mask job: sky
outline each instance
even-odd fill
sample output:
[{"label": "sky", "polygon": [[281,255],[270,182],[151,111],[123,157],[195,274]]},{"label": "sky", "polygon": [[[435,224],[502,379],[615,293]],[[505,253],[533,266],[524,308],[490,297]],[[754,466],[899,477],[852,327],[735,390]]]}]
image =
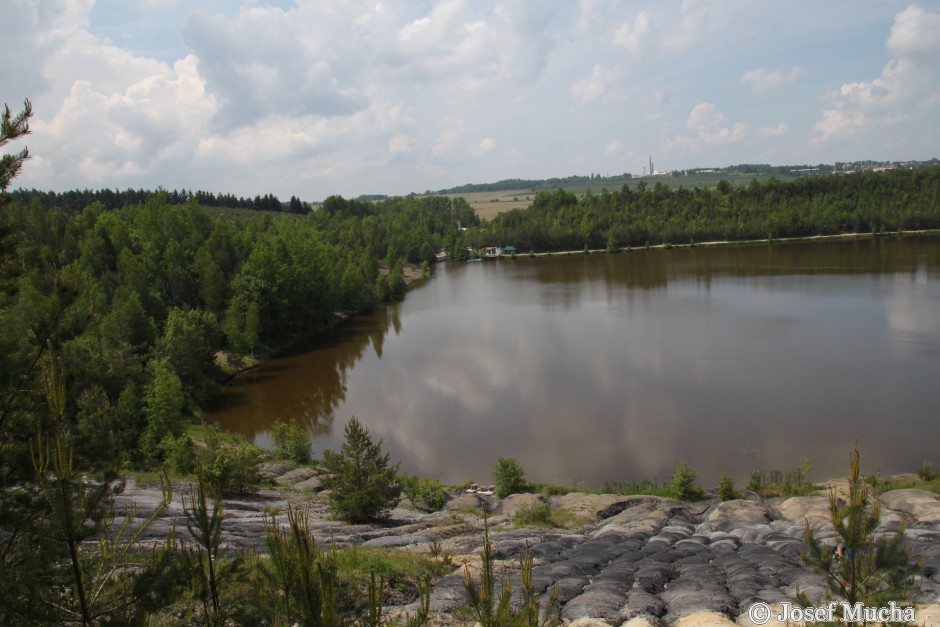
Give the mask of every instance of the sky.
[{"label": "sky", "polygon": [[860,160],[926,160],[940,155],[940,3],[887,0],[771,1],[761,0],[396,0],[4,0],[0,61],[0,100],[16,111],[28,97],[34,106],[30,137],[5,146],[7,152],[27,146],[32,156],[12,186],[60,191],[78,188],[198,189],[247,196],[270,193],[314,202],[330,195],[403,194],[506,179],[642,173],[651,156],[660,171],[743,163],[810,164]]}]

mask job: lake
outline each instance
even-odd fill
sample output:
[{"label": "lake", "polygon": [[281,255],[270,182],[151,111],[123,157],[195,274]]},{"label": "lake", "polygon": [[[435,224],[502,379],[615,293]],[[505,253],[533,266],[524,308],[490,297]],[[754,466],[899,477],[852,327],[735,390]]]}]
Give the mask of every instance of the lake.
[{"label": "lake", "polygon": [[744,486],[754,468],[794,471],[803,456],[810,460],[815,481],[847,475],[850,449],[858,438],[863,473],[917,472],[924,460],[940,461],[940,237],[891,237],[565,256],[438,265],[432,279],[375,315],[357,317],[297,353],[269,361],[225,390],[205,417],[270,448],[270,428],[277,418],[300,421],[313,435],[315,454],[340,447],[346,420],[354,414],[401,464],[402,471],[440,478],[444,483],[491,482],[491,471],[499,456],[518,458],[530,480],[599,487],[607,480],[669,479],[678,461],[686,461],[698,471],[701,485],[714,486],[723,472]]}]

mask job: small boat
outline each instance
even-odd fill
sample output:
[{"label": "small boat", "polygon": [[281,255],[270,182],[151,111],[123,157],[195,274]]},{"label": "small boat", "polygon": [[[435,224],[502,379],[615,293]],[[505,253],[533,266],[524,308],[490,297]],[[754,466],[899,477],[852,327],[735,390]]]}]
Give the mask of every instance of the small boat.
[{"label": "small boat", "polygon": [[467,260],[467,264],[468,263],[482,262],[482,259],[478,258],[474,259],[471,259]]}]

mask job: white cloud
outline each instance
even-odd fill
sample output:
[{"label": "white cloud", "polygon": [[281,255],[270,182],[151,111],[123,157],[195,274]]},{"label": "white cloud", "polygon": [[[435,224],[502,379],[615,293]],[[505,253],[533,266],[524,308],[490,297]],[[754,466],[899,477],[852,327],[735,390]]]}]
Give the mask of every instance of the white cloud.
[{"label": "white cloud", "polygon": [[767,127],[761,128],[758,132],[759,136],[763,137],[772,138],[781,137],[789,133],[790,127],[786,123],[781,123],[774,127]]},{"label": "white cloud", "polygon": [[810,138],[811,144],[820,145],[833,140],[842,140],[853,137],[859,133],[897,124],[931,112],[940,93],[933,72],[940,50],[940,14],[927,12],[915,4],[897,14],[886,45],[896,57],[887,63],[879,76],[870,81],[844,82],[839,90],[828,95],[831,106],[823,111],[820,119],[814,127],[818,134]]},{"label": "white cloud", "polygon": [[394,154],[411,152],[414,148],[414,139],[406,135],[397,135],[390,138],[388,146],[389,152]]},{"label": "white cloud", "polygon": [[819,144],[834,138],[841,138],[850,137],[866,125],[866,118],[864,113],[858,110],[840,109],[828,109],[823,112],[822,119],[817,122],[814,127],[820,134],[812,138],[810,143]]},{"label": "white cloud", "polygon": [[461,0],[441,0],[435,4],[429,13],[405,24],[399,31],[384,60],[394,71],[410,79],[434,83],[448,97],[465,97],[467,93],[496,91],[510,83],[532,81],[540,74],[552,44],[546,32],[554,10],[547,5],[519,0],[497,5],[490,10],[480,9],[479,5]]},{"label": "white cloud", "polygon": [[702,0],[683,0],[681,14],[678,24],[663,38],[662,45],[665,50],[679,51],[691,48],[706,38],[710,26],[711,10],[710,3]]},{"label": "white cloud", "polygon": [[930,13],[917,5],[911,5],[897,15],[887,42],[888,49],[897,57],[917,60],[935,64],[940,53],[940,13]]},{"label": "white cloud", "polygon": [[[695,167],[697,156],[743,162],[762,154],[793,162],[846,156],[850,147],[904,147],[898,158],[930,158],[940,143],[940,92],[936,77],[940,52],[940,15],[929,2],[894,10],[883,3],[867,3],[836,21],[839,10],[820,5],[813,25],[746,0],[702,0],[642,5],[616,0],[582,0],[571,4],[507,0],[348,0],[342,3],[305,0],[253,0],[228,4],[222,0],[133,0],[133,4],[87,0],[8,0],[3,12],[11,25],[0,40],[2,100],[15,108],[27,96],[34,103],[33,133],[27,141],[32,156],[16,184],[59,189],[94,186],[201,187],[252,195],[272,191],[313,199],[361,190],[397,193],[507,176],[564,176],[580,154],[587,162],[634,159],[621,142],[647,154],[660,142],[676,156],[691,156],[674,167]],[[836,39],[850,49],[812,77],[835,76],[823,101],[803,72]],[[765,112],[730,92],[774,93],[773,108]],[[811,150],[795,130],[814,126]],[[162,18],[159,28],[136,23],[144,16]],[[822,145],[838,143],[837,151],[827,153]]]},{"label": "white cloud", "polygon": [[[193,57],[183,58],[170,67],[160,62],[138,57],[124,50],[103,44],[84,30],[71,30],[42,64],[48,90],[36,100],[37,117],[33,123],[34,139],[30,144],[32,153],[48,158],[48,166],[26,176],[37,176],[37,182],[54,180],[65,181],[71,186],[101,185],[136,179],[157,168],[174,166],[177,161],[186,161],[216,108],[215,99],[205,91]],[[72,24],[80,24],[82,20],[74,15]]]},{"label": "white cloud", "polygon": [[570,89],[571,93],[574,98],[582,103],[588,103],[597,98],[604,97],[610,97],[612,94],[612,88],[617,78],[617,74],[615,71],[603,68],[599,63],[593,67],[591,75],[573,84]]},{"label": "white cloud", "polygon": [[641,44],[650,29],[650,15],[646,10],[639,12],[632,25],[629,21],[623,23],[614,33],[613,41],[614,45],[626,48],[631,54],[635,55],[639,54]]},{"label": "white cloud", "polygon": [[606,145],[604,152],[606,156],[611,157],[619,155],[624,152],[626,147],[619,141],[613,141]]},{"label": "white cloud", "polygon": [[233,18],[194,12],[186,19],[181,34],[183,41],[192,49],[199,60],[199,69],[209,88],[219,98],[220,110],[214,120],[215,127],[224,131],[251,124],[269,114],[300,116],[315,114],[328,116],[353,114],[366,106],[365,98],[356,82],[359,59],[356,54],[341,54],[338,59],[333,52],[346,52],[349,44],[341,38],[347,35],[328,31],[334,19],[348,24],[349,15],[328,15],[314,7],[287,11],[269,6],[243,9]]},{"label": "white cloud", "polygon": [[656,107],[660,107],[669,103],[673,95],[668,90],[660,89],[653,92],[652,96],[647,100],[646,104]]},{"label": "white cloud", "polygon": [[786,72],[778,70],[772,70],[763,67],[745,72],[742,76],[741,81],[751,87],[753,91],[760,93],[776,90],[786,85],[792,85],[803,72],[803,68],[796,66]]},{"label": "white cloud", "polygon": [[481,157],[489,153],[495,148],[497,143],[495,139],[491,137],[487,137],[472,145],[469,150],[472,155],[477,157]]},{"label": "white cloud", "polygon": [[746,126],[742,123],[736,123],[729,127],[725,116],[715,111],[714,103],[698,103],[691,111],[686,124],[687,128],[693,131],[693,135],[679,135],[667,140],[666,147],[667,151],[683,154],[694,154],[707,147],[717,147],[741,141],[746,135]]}]

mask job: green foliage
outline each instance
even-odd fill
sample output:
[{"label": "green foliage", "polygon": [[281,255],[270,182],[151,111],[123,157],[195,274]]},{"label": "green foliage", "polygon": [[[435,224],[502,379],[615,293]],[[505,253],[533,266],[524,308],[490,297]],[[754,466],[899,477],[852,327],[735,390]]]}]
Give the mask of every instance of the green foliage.
[{"label": "green foliage", "polygon": [[324,452],[321,468],[324,488],[330,490],[330,509],[336,517],[351,522],[359,522],[387,518],[390,511],[398,502],[401,489],[397,482],[398,464],[390,466],[388,453],[382,453],[381,442],[373,443],[368,430],[353,416],[345,427],[343,444],[339,453],[329,450]]},{"label": "green foliage", "polygon": [[495,493],[497,497],[504,498],[511,494],[525,492],[527,488],[524,470],[521,465],[516,459],[500,457],[493,471],[493,478],[496,488]]},{"label": "green foliage", "polygon": [[537,526],[553,528],[563,528],[578,525],[587,522],[583,518],[553,507],[547,501],[527,506],[521,507],[512,519],[517,526]]},{"label": "green foliage", "polygon": [[185,475],[193,473],[195,469],[195,451],[189,436],[184,433],[176,437],[168,435],[160,443],[160,451],[166,464],[172,471],[178,475]]},{"label": "green foliage", "polygon": [[[859,453],[856,445],[850,454],[850,475],[846,500],[839,499],[832,488],[829,494],[830,521],[835,530],[841,554],[829,545],[815,538],[807,521],[805,535],[805,548],[801,555],[804,562],[825,578],[831,594],[851,605],[859,602],[868,607],[884,607],[890,602],[912,602],[913,576],[918,567],[911,563],[909,550],[904,539],[904,520],[896,533],[875,538],[875,531],[880,521],[880,501],[869,497],[869,487],[859,472]],[[800,594],[800,602],[809,605],[811,600]],[[841,606],[837,611],[837,616],[842,617]]]},{"label": "green foliage", "polygon": [[648,479],[634,480],[628,482],[608,480],[604,484],[604,493],[624,495],[651,495],[665,497],[673,497],[672,488],[665,483]]},{"label": "green foliage", "polygon": [[931,461],[925,460],[918,472],[918,475],[923,481],[930,482],[939,477],[940,477],[940,472],[936,471]]},{"label": "green foliage", "polygon": [[635,247],[678,242],[703,242],[721,240],[761,240],[768,237],[780,238],[869,231],[874,222],[889,230],[940,228],[940,198],[934,192],[940,178],[940,167],[930,166],[913,170],[806,177],[785,181],[773,178],[737,187],[725,181],[716,187],[672,188],[660,183],[650,188],[643,183],[633,188],[625,184],[619,191],[577,196],[563,190],[538,192],[529,208],[502,212],[485,226],[488,239],[513,242],[518,248],[542,251],[567,251],[603,248],[613,239],[620,246]]},{"label": "green foliage", "polygon": [[142,605],[148,586],[159,576],[169,554],[156,546],[149,556],[138,550],[142,536],[166,507],[171,497],[170,485],[163,476],[163,498],[144,520],[135,520],[135,511],[129,511],[123,521],[115,522],[114,495],[124,486],[111,475],[93,478],[76,465],[72,439],[65,420],[69,407],[62,362],[49,350],[43,374],[46,402],[49,412],[44,432],[35,439],[31,448],[31,479],[25,481],[11,494],[4,491],[0,516],[4,531],[3,551],[0,556],[0,621],[4,624],[60,624],[66,622],[135,624],[142,620],[145,610]]},{"label": "green foliage", "polygon": [[816,491],[816,487],[811,481],[812,469],[808,458],[802,458],[796,471],[786,472],[778,470],[767,471],[755,469],[752,473],[747,489],[766,497],[784,496],[784,497],[812,495]]},{"label": "green foliage", "polygon": [[[261,571],[277,593],[278,612],[274,618],[287,624],[321,625],[324,613],[322,587],[328,587],[333,582],[323,581],[331,571],[318,551],[308,524],[308,510],[304,507],[298,511],[289,505],[287,514],[289,531],[285,532],[273,517],[264,519],[265,542],[268,550],[268,558],[261,563]],[[325,614],[337,613],[331,607]]]},{"label": "green foliage", "polygon": [[685,462],[680,462],[674,472],[671,482],[671,487],[675,498],[691,501],[702,497],[702,489],[694,483],[697,477],[697,472]]},{"label": "green foliage", "polygon": [[752,470],[752,474],[747,487],[748,490],[759,493],[763,490],[764,484],[764,475],[763,471],[759,469]]},{"label": "green foliage", "polygon": [[150,369],[152,380],[145,397],[147,425],[141,438],[141,449],[147,455],[153,458],[158,457],[160,444],[167,438],[174,439],[182,434],[184,423],[183,415],[186,405],[186,398],[179,378],[167,359],[163,358],[150,362]]},{"label": "green foliage", "polygon": [[[22,111],[14,116],[8,105],[4,105],[3,113],[0,117],[0,147],[11,141],[30,133],[28,122],[33,113],[30,101],[26,99]],[[3,154],[0,158],[0,193],[5,192],[11,181],[17,174],[21,168],[23,163],[29,156],[28,149],[24,148],[17,154]]]},{"label": "green foliage", "polygon": [[187,527],[193,540],[193,545],[185,550],[183,554],[190,571],[195,575],[192,585],[194,595],[201,600],[204,612],[205,624],[220,624],[221,612],[219,582],[219,557],[221,546],[222,521],[224,516],[224,507],[220,491],[216,489],[204,474],[202,466],[197,461],[196,468],[197,480],[193,491],[183,497],[183,508]]},{"label": "green foliage", "polygon": [[272,428],[272,438],[275,448],[275,454],[278,459],[290,460],[300,464],[308,464],[311,460],[311,442],[309,434],[305,428],[295,422],[286,422],[277,420]]},{"label": "green foliage", "polygon": [[199,460],[206,483],[221,494],[242,493],[255,491],[264,483],[260,473],[261,451],[238,434],[225,433],[220,431],[217,426],[212,425],[206,429],[205,446],[199,452]]},{"label": "green foliage", "polygon": [[735,499],[736,495],[734,483],[730,476],[726,474],[723,474],[719,482],[718,491],[719,497],[721,501],[726,501]]},{"label": "green foliage", "polygon": [[520,561],[522,576],[522,594],[523,602],[520,608],[514,610],[511,604],[512,592],[510,581],[506,579],[498,595],[496,593],[492,548],[488,534],[488,521],[484,516],[484,541],[482,553],[482,562],[479,585],[475,581],[465,566],[464,586],[468,599],[468,603],[465,609],[466,614],[483,627],[535,627],[560,625],[559,594],[557,581],[553,587],[545,611],[540,614],[540,606],[539,595],[533,586],[532,575],[533,565],[527,544]]},{"label": "green foliage", "polygon": [[403,476],[401,479],[402,491],[414,506],[429,512],[441,510],[449,499],[440,481],[430,478],[422,478],[415,476]]},{"label": "green foliage", "polygon": [[551,527],[555,526],[553,518],[553,509],[549,503],[545,502],[542,502],[532,505],[519,508],[513,519],[516,524],[522,526],[530,525]]},{"label": "green foliage", "polygon": [[936,476],[930,481],[925,481],[919,477],[915,478],[911,477],[893,478],[877,481],[873,487],[877,487],[880,493],[901,489],[918,489],[932,492],[936,494],[940,494],[940,476]]},{"label": "green foliage", "polygon": [[217,320],[213,313],[196,309],[186,310],[175,308],[169,311],[163,335],[157,340],[156,353],[165,360],[182,383],[188,399],[193,407],[206,400],[217,390],[221,374],[215,360],[215,352],[219,344],[219,332]]}]

